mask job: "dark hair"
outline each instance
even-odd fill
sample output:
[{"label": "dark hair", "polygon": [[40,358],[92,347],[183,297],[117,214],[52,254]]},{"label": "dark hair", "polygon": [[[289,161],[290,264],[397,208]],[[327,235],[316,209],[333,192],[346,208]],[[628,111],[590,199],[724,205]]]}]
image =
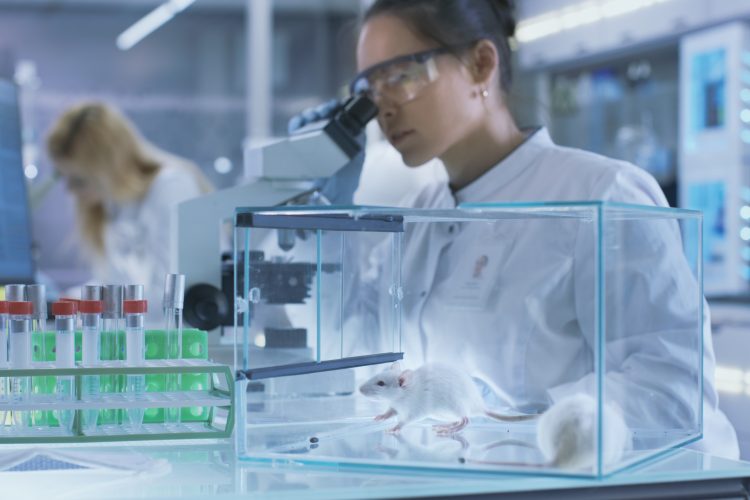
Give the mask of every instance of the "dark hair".
[{"label": "dark hair", "polygon": [[432,40],[444,47],[451,48],[460,47],[484,39],[492,41],[496,46],[499,56],[499,64],[501,73],[500,84],[503,91],[508,92],[512,81],[511,64],[511,54],[509,38],[515,35],[516,21],[514,16],[515,0],[376,0],[363,17],[365,22],[378,15],[387,14],[396,16],[404,21],[419,35]]}]

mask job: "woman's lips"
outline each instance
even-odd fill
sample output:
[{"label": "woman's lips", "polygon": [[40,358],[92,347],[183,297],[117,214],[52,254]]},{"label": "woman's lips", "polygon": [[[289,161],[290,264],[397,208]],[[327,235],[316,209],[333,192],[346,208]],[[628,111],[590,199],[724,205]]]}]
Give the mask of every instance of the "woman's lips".
[{"label": "woman's lips", "polygon": [[395,133],[391,135],[391,143],[395,146],[402,142],[405,139],[414,133],[414,131],[412,130],[406,130],[408,131],[403,131]]}]

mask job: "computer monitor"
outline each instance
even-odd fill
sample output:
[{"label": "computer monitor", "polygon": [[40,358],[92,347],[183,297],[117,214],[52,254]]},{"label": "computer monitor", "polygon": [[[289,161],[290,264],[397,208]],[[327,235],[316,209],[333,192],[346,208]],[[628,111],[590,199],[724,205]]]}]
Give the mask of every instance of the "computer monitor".
[{"label": "computer monitor", "polygon": [[0,285],[15,283],[32,283],[34,276],[34,266],[32,256],[31,220],[23,165],[20,114],[17,87],[11,82],[0,78]]}]

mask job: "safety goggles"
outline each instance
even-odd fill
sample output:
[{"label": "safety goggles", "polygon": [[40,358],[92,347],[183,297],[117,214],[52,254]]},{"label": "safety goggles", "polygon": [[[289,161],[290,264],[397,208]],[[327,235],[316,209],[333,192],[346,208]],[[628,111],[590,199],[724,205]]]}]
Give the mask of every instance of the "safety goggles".
[{"label": "safety goggles", "polygon": [[351,82],[349,90],[352,95],[364,93],[376,102],[380,99],[385,98],[399,105],[406,103],[416,98],[425,87],[438,78],[438,72],[435,57],[444,54],[452,52],[451,48],[441,47],[394,58],[372,66],[359,73]]}]

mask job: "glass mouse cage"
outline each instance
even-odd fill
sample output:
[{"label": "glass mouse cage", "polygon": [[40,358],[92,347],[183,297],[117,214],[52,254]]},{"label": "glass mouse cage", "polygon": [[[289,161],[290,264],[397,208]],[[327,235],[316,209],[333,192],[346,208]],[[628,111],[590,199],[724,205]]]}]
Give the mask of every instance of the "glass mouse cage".
[{"label": "glass mouse cage", "polygon": [[241,208],[236,211],[234,264],[237,453],[241,460],[314,464],[319,466],[420,469],[428,473],[461,472],[548,474],[599,477],[661,455],[702,437],[703,352],[702,219],[700,212],[604,202],[463,205],[456,209],[334,208]]}]

